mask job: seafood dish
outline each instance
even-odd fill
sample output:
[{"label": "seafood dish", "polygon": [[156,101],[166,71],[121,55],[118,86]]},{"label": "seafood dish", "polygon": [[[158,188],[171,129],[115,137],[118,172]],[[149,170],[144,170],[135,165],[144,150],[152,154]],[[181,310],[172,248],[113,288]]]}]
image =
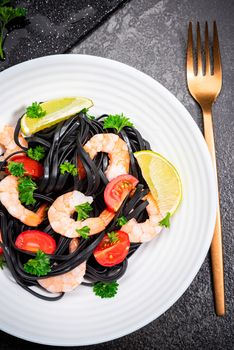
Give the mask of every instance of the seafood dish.
[{"label": "seafood dish", "polygon": [[[55,111],[50,109],[50,104],[33,102],[27,109],[24,115],[18,119],[16,126],[5,125],[0,132],[0,143],[2,150],[0,161],[1,172],[0,191],[0,220],[1,224],[0,239],[0,266],[9,270],[17,284],[28,292],[42,299],[52,301],[58,300],[81,285],[91,287],[96,295],[102,298],[109,298],[115,296],[118,290],[118,280],[124,275],[130,258],[141,245],[157,237],[164,227],[169,227],[169,218],[179,204],[181,193],[181,187],[178,174],[175,176],[177,183],[176,193],[168,200],[170,208],[161,206],[161,198],[150,176],[144,168],[148,156],[153,157],[158,155],[152,151],[149,143],[134,126],[130,119],[121,114],[111,115],[91,116],[89,108],[77,108],[76,112],[68,113],[68,107],[63,105]],[[25,126],[25,117],[34,128],[32,133]],[[165,161],[167,167],[173,169],[169,162]],[[48,116],[47,122],[40,122]],[[68,106],[74,102],[67,101]]]}]

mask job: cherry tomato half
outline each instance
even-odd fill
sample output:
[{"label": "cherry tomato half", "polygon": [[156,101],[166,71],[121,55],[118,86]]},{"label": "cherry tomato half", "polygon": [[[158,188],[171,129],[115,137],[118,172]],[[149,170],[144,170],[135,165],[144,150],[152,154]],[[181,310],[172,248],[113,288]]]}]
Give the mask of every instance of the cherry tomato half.
[{"label": "cherry tomato half", "polygon": [[[30,158],[25,155],[14,155],[16,156],[12,156],[10,160],[15,162],[24,163],[25,175],[29,175],[33,177],[34,178],[38,178],[42,176],[44,172],[43,166],[37,161]],[[6,169],[6,172],[9,173],[8,169]]]},{"label": "cherry tomato half", "polygon": [[28,230],[19,234],[15,242],[16,247],[20,249],[32,252],[35,252],[39,250],[39,249],[48,254],[52,254],[55,252],[56,248],[56,241],[48,234],[44,232],[37,230]]},{"label": "cherry tomato half", "polygon": [[104,194],[104,198],[105,202],[109,209],[116,212],[120,207],[122,203],[126,197],[136,186],[139,181],[138,179],[133,176],[128,174],[123,174],[125,175],[120,175],[115,178],[108,183],[105,189]]},{"label": "cherry tomato half", "polygon": [[80,180],[83,180],[86,176],[86,171],[79,157],[77,157],[78,172]]},{"label": "cherry tomato half", "polygon": [[115,231],[116,234],[118,238],[118,241],[114,243],[111,243],[110,239],[107,234],[105,235],[104,236],[102,240],[95,249],[93,253],[95,258],[100,265],[105,266],[112,266],[116,265],[120,263],[124,260],[127,255],[129,251],[130,243],[128,234],[123,231],[118,230],[120,231]]}]

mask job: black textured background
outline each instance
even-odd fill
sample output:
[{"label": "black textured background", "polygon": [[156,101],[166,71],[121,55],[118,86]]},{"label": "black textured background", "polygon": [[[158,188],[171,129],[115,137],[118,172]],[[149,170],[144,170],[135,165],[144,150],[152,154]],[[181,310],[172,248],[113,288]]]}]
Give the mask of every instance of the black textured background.
[{"label": "black textured background", "polygon": [[97,26],[122,4],[127,0],[62,0],[15,0],[11,2],[12,6],[19,6],[27,9],[27,16],[25,20],[16,20],[9,27],[10,30],[4,45],[6,57],[5,62],[0,62],[0,71],[8,67],[30,59],[46,55],[63,53],[70,49],[76,43]]},{"label": "black textured background", "polygon": [[[103,24],[94,31],[81,42],[74,47],[72,53],[92,54],[117,60],[130,65],[148,74],[164,85],[183,103],[202,130],[202,117],[199,107],[190,96],[186,87],[185,72],[185,56],[188,22],[199,20],[203,26],[206,19],[211,24],[213,20],[217,20],[222,58],[223,70],[223,85],[222,90],[213,110],[216,147],[221,204],[223,235],[226,305],[226,316],[218,319],[214,312],[210,259],[209,254],[191,285],[184,294],[169,310],[156,320],[143,328],[127,336],[107,343],[79,348],[86,350],[98,349],[103,350],[111,349],[130,350],[173,349],[198,350],[234,350],[234,344],[234,199],[234,100],[233,96],[234,78],[234,46],[233,42],[234,34],[234,0],[131,0],[123,7],[118,10]],[[14,349],[21,350],[46,350],[48,346],[38,345],[17,339],[4,333],[0,333],[0,350]],[[14,44],[7,42],[9,49]],[[43,40],[42,48],[47,46]],[[67,346],[67,350],[76,349]],[[51,48],[50,53],[57,53]],[[52,2],[57,6],[59,2]],[[56,350],[63,348],[55,347]]]}]

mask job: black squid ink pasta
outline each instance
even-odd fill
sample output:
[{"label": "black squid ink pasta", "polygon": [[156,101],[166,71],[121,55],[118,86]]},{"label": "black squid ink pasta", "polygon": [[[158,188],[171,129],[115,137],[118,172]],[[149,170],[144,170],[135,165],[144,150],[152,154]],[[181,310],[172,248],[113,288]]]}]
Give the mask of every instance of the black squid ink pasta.
[{"label": "black squid ink pasta", "polygon": [[[91,120],[86,112],[80,112],[69,119],[51,127],[38,132],[26,138],[29,147],[33,148],[39,145],[44,147],[46,156],[41,162],[44,169],[44,175],[37,180],[37,188],[34,193],[36,203],[25,207],[34,212],[45,202],[49,207],[56,198],[70,191],[78,190],[85,195],[93,197],[91,217],[98,217],[106,206],[103,196],[105,188],[108,183],[105,173],[109,161],[108,154],[99,152],[93,161],[84,149],[84,144],[97,134],[108,133],[118,133],[113,129],[103,129],[103,122],[107,115],[103,115]],[[105,233],[115,230],[118,218],[125,216],[127,220],[135,217],[139,223],[148,219],[146,208],[148,202],[142,199],[150,191],[142,175],[140,168],[133,154],[134,152],[151,149],[149,144],[134,127],[126,126],[117,135],[127,143],[130,159],[130,168],[129,173],[139,180],[134,193],[127,196],[113,218],[104,231],[90,236],[86,239],[81,237],[77,250],[69,254],[69,244],[71,239],[56,233],[52,228],[46,217],[36,229],[45,232],[56,240],[56,251],[50,255],[51,271],[45,276],[40,276],[40,279],[61,275],[70,271],[87,260],[86,271],[82,284],[86,286],[92,286],[97,282],[108,282],[115,281],[124,275],[128,265],[128,259],[139,247],[141,243],[131,243],[128,255],[121,263],[111,267],[101,266],[94,258],[93,251],[101,241]],[[24,269],[24,264],[31,258],[35,257],[35,253],[17,248],[14,242],[20,233],[34,228],[26,225],[8,213],[5,207],[0,203],[0,215],[2,243],[0,243],[7,266],[18,285],[37,297],[47,300],[55,301],[61,298],[64,293],[46,295],[42,292],[42,288],[37,282],[38,276],[27,273]],[[81,179],[79,175],[73,177],[70,173],[61,174],[58,167],[65,162],[69,162],[78,167],[78,158],[81,162],[87,175]],[[0,170],[4,171],[8,159],[17,154],[26,154],[28,148],[21,145],[19,137],[20,129],[20,118],[15,128],[14,141],[22,150],[13,153],[0,163]]]}]

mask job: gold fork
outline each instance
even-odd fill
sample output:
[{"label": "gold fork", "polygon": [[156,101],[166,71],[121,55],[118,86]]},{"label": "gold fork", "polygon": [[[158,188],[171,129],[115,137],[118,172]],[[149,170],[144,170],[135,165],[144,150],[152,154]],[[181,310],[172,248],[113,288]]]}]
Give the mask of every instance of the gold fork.
[{"label": "gold fork", "polygon": [[[215,172],[217,176],[215,149],[212,120],[212,104],[216,99],[220,92],[222,84],[222,71],[217,28],[215,21],[213,25],[213,65],[211,65],[209,42],[208,23],[205,24],[205,43],[204,48],[205,58],[203,67],[202,60],[201,38],[200,29],[200,25],[198,21],[197,26],[197,34],[196,57],[194,61],[193,42],[192,24],[190,21],[188,31],[187,58],[187,81],[189,90],[194,99],[198,102],[203,112],[204,134],[212,159]],[[216,314],[220,316],[225,314],[224,280],[223,267],[222,238],[220,215],[220,206],[218,202],[216,222],[211,247],[211,256],[215,304]]]}]

